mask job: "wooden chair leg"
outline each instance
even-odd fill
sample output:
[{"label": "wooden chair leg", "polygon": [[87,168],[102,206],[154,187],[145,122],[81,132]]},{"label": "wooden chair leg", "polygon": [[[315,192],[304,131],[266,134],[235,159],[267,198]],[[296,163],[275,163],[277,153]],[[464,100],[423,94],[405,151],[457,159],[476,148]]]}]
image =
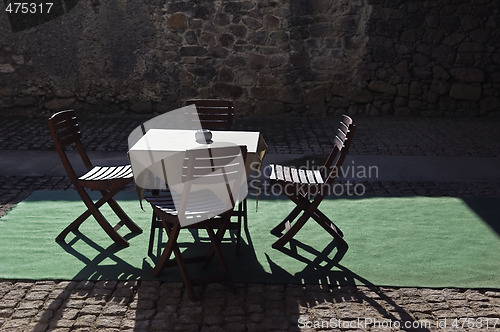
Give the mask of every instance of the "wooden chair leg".
[{"label": "wooden chair leg", "polygon": [[93,209],[94,210],[92,214],[99,224],[113,241],[119,246],[128,247],[129,245],[128,241],[123,238],[115,229],[115,228],[111,226],[102,213],[97,209],[91,208],[91,213]]},{"label": "wooden chair leg", "polygon": [[181,274],[187,292],[189,297],[192,301],[196,301],[196,296],[194,292],[193,285],[187,270],[186,263],[178,246],[177,242],[181,228],[179,223],[176,223],[172,226],[167,224],[166,222],[162,221],[164,227],[167,233],[168,239],[167,243],[157,263],[152,272],[153,276],[158,277],[161,273],[165,266],[167,266],[169,262],[171,254],[174,253],[175,258],[176,262]]},{"label": "wooden chair leg", "polygon": [[[323,214],[320,212],[324,217],[320,217],[317,213],[312,213],[312,218],[321,226],[331,235],[339,242],[339,246],[345,249],[348,249],[348,245],[346,241],[343,239],[343,235],[339,228],[328,218]],[[315,211],[318,212],[320,211]]]},{"label": "wooden chair leg", "polygon": [[248,221],[247,210],[248,212],[247,205],[247,199],[245,198],[242,203],[243,203],[243,214],[244,228],[247,233],[248,231]]},{"label": "wooden chair leg", "polygon": [[113,239],[116,244],[121,246],[128,247],[129,243],[115,230],[100,211],[99,212],[99,207],[112,198],[115,193],[113,192],[107,192],[98,202],[98,204],[94,204],[94,203],[87,193],[84,190],[82,195],[80,195],[90,212],[94,217],[107,234]]},{"label": "wooden chair leg", "polygon": [[143,230],[131,219],[119,205],[114,198],[110,198],[107,202],[108,204],[119,218],[121,220],[120,224],[124,224],[133,233],[142,233]]},{"label": "wooden chair leg", "polygon": [[120,235],[117,232],[98,209],[111,199],[118,191],[107,191],[95,204],[93,201],[85,190],[81,188],[76,189],[87,208],[87,210],[83,213],[69,225],[56,237],[56,241],[61,242],[63,241],[69,232],[77,230],[84,221],[91,216],[95,218],[101,227],[113,240],[117,244],[121,246],[128,247],[129,243]]},{"label": "wooden chair leg", "polygon": [[[326,224],[321,226],[326,227],[330,228],[328,229],[333,229],[336,233],[338,235],[341,237],[345,236],[344,235],[338,226],[332,221],[322,212],[320,211],[318,207],[317,206],[311,216],[315,220],[319,223],[323,222]],[[309,209],[314,202],[311,202],[304,197],[303,196],[299,196],[294,198],[294,202],[299,206],[305,211],[305,210]]]},{"label": "wooden chair leg", "polygon": [[[155,232],[157,228],[158,230],[158,224],[161,224],[161,222],[158,218],[155,212],[153,210],[152,217],[150,231],[149,243],[148,248],[148,254],[151,258],[153,255],[153,249],[155,237]],[[160,241],[160,238],[158,238],[158,241]]]},{"label": "wooden chair leg", "polygon": [[288,216],[296,216],[301,210],[305,211],[303,213],[297,221],[293,222],[294,218],[281,223],[287,226],[286,232],[272,245],[273,248],[278,249],[282,247],[293,238],[296,234],[304,225],[312,215],[317,209],[323,197],[318,196],[313,202],[311,202],[302,196],[292,195],[286,195],[297,205]]},{"label": "wooden chair leg", "polygon": [[173,247],[172,249],[183,280],[185,285],[186,290],[190,299],[190,300],[194,301],[198,300],[194,292],[193,285],[193,284],[189,276],[186,265],[186,262],[179,248],[177,242],[177,240],[179,233],[178,231],[175,235],[176,237],[173,243]]},{"label": "wooden chair leg", "polygon": [[[276,249],[280,249],[293,238],[298,231],[302,228],[309,218],[312,218],[326,230],[331,235],[337,240],[342,248],[347,249],[349,244],[343,239],[343,234],[337,226],[325,215],[318,209],[318,207],[324,197],[318,197],[311,202],[303,196],[299,195],[300,196],[289,196],[289,198],[297,204],[297,205],[287,217],[276,227],[272,231],[284,229],[288,223],[290,225],[284,234],[282,234],[278,240],[271,246]],[[297,221],[293,222],[301,210],[304,211],[300,218]]]},{"label": "wooden chair leg", "polygon": [[289,229],[287,229],[285,233],[272,244],[273,249],[278,249],[282,247],[291,240],[304,225],[306,223],[310,216],[310,212],[306,211],[307,212],[304,212],[300,218],[291,225]]},{"label": "wooden chair leg", "polygon": [[236,240],[236,253],[238,256],[240,252],[241,232],[241,227],[242,223],[241,222],[243,218],[244,220],[243,212],[244,214],[243,202],[240,202],[238,206],[237,219]]},{"label": "wooden chair leg", "polygon": [[283,220],[276,226],[271,230],[271,234],[275,235],[276,236],[281,236],[286,227],[286,223],[288,222],[292,222],[299,214],[302,210],[301,206],[296,206]]},{"label": "wooden chair leg", "polygon": [[[233,288],[233,284],[231,276],[230,271],[221,250],[220,245],[222,237],[225,232],[224,228],[219,229],[217,233],[218,234],[214,233],[213,229],[207,229],[207,231],[212,242],[213,250],[215,254],[219,261],[219,262],[223,269],[227,281],[231,288]],[[220,233],[222,236],[217,235]],[[224,227],[226,226],[221,226]]]},{"label": "wooden chair leg", "polygon": [[220,226],[215,234],[215,236],[213,240],[207,228],[207,232],[211,240],[211,244],[204,258],[205,263],[204,264],[203,268],[207,267],[214,255],[215,251],[215,249],[213,243],[217,241],[218,244],[222,243],[223,238],[228,228],[228,226],[224,226],[224,227]]},{"label": "wooden chair leg", "polygon": [[236,236],[236,253],[239,257],[241,242],[241,234],[242,220],[243,222],[244,228],[247,233],[248,233],[248,227],[247,206],[247,201],[245,198],[243,201],[239,203],[237,208],[232,214],[232,215],[237,217]]},{"label": "wooden chair leg", "polygon": [[332,229],[341,237],[345,236],[344,235],[340,228],[324,214],[319,210],[317,210],[312,216],[317,222],[319,218],[320,219],[327,221],[326,225],[328,225],[328,227]]},{"label": "wooden chair leg", "polygon": [[177,240],[180,230],[180,225],[175,225],[174,227],[170,226],[163,222],[168,238],[167,243],[161,255],[152,272],[153,276],[158,277],[161,273],[163,269],[166,265],[172,253],[175,242]]},{"label": "wooden chair leg", "polygon": [[[87,203],[90,198],[89,196],[86,202],[81,195],[88,196],[86,192],[82,189],[78,190],[77,191],[87,207],[87,210],[84,212],[69,225],[56,237],[56,241],[59,242],[64,241],[65,237],[72,231],[76,231],[83,222],[92,215],[91,211],[88,207]],[[107,196],[103,196],[103,197],[99,199],[96,203],[91,203],[99,209],[102,205],[106,203]]]}]

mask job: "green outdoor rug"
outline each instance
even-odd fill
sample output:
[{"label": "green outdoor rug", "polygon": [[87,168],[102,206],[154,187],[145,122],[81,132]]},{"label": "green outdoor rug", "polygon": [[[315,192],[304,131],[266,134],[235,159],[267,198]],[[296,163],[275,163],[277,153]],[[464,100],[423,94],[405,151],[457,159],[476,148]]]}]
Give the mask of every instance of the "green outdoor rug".
[{"label": "green outdoor rug", "polygon": [[[362,198],[358,199],[325,199],[320,206],[321,211],[332,218],[343,231],[350,248],[342,258],[331,238],[312,218],[283,252],[271,248],[276,237],[269,232],[295,205],[287,199],[265,199],[260,197],[258,212],[255,212],[255,201],[249,199],[249,236],[244,235],[240,255],[236,255],[235,246],[228,237],[223,246],[235,282],[303,283],[308,284],[367,284],[391,286],[500,288],[500,264],[498,258],[500,251],[500,199],[463,199],[447,197]],[[54,241],[60,231],[86,209],[74,191],[37,191],[0,219],[0,279],[45,279],[92,280],[152,279],[151,272],[154,260],[147,256],[151,211],[145,203],[146,211],[142,211],[135,192],[123,192],[118,195],[119,202],[125,210],[145,231],[139,235],[128,234],[126,227],[119,230],[131,242],[128,248],[118,248],[92,218],[84,222],[78,234],[70,233],[62,245]],[[195,234],[186,230],[182,248],[195,241],[206,244],[206,233]],[[175,266],[164,270],[160,280],[182,280]],[[216,259],[205,271],[193,266],[193,278],[198,273],[211,273],[212,266],[219,271]],[[116,220],[110,210],[104,209],[105,214],[113,224]],[[191,254],[194,246],[188,246],[185,255]]]}]

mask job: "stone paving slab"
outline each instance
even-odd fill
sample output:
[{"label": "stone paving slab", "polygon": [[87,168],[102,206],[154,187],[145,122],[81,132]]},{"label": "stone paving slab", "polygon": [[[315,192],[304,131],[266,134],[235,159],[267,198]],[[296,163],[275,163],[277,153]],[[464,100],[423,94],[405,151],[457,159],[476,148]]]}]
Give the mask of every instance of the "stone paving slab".
[{"label": "stone paving slab", "polygon": [[0,326],[2,332],[37,331],[136,331],[325,331],[347,330],[352,331],[450,331],[465,330],[470,331],[485,330],[494,331],[500,329],[500,290],[426,289],[361,286],[357,287],[348,286],[236,284],[234,293],[228,292],[224,285],[216,284],[195,288],[201,295],[202,300],[193,303],[188,299],[182,283],[168,283],[144,281],[33,281],[6,281],[0,281]]}]

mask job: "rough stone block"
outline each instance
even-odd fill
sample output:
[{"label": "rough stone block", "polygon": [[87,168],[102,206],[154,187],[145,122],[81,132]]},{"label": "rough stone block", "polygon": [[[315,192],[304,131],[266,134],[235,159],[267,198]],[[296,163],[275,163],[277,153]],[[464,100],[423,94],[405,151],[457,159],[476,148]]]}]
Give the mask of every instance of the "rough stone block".
[{"label": "rough stone block", "polygon": [[28,96],[19,96],[13,98],[14,104],[18,106],[33,106],[38,105],[38,99],[34,97]]},{"label": "rough stone block", "polygon": [[463,82],[484,82],[485,78],[485,74],[484,73],[481,69],[477,68],[474,68],[466,67],[464,68],[454,68],[450,70],[451,75],[457,80]]},{"label": "rough stone block", "polygon": [[373,93],[365,89],[358,88],[354,88],[349,92],[349,96],[348,97],[351,102],[363,104],[364,103],[368,103],[372,102],[374,98]]},{"label": "rough stone block", "polygon": [[500,101],[499,97],[495,96],[491,96],[481,100],[480,103],[481,109],[484,110],[488,112],[500,111]]},{"label": "rough stone block", "polygon": [[229,27],[229,29],[234,36],[240,38],[245,38],[247,33],[247,28],[245,25],[241,24],[234,24]]},{"label": "rough stone block", "polygon": [[307,67],[309,63],[309,55],[304,52],[294,52],[290,54],[289,59],[290,63],[296,68],[298,68]]},{"label": "rough stone block", "polygon": [[5,63],[7,64],[0,64],[0,73],[4,73],[2,74],[8,73],[12,73],[16,70],[14,68],[11,64]]},{"label": "rough stone block", "polygon": [[300,89],[296,87],[288,87],[280,89],[276,96],[276,100],[282,102],[291,104],[300,103],[301,99]]},{"label": "rough stone block", "polygon": [[44,105],[47,109],[54,111],[63,109],[70,108],[76,100],[75,98],[66,98],[60,99],[62,98],[57,98],[46,102]]},{"label": "rough stone block", "polygon": [[150,101],[139,101],[134,103],[130,106],[130,110],[133,112],[138,113],[151,113],[152,111],[152,105]]},{"label": "rough stone block", "polygon": [[193,86],[194,82],[193,76],[191,73],[185,72],[181,72],[179,75],[179,81],[181,85],[181,86],[186,87]]},{"label": "rough stone block", "polygon": [[485,49],[484,48],[483,44],[478,43],[474,42],[462,42],[459,46],[458,51],[461,52],[467,53],[470,52],[481,52]]},{"label": "rough stone block", "polygon": [[456,83],[451,86],[450,93],[450,97],[455,99],[473,101],[477,101],[480,99],[482,90],[480,86],[458,83]]},{"label": "rough stone block", "polygon": [[197,46],[185,46],[181,47],[179,51],[182,56],[200,56],[204,55],[208,52],[206,48],[205,47],[196,45]]},{"label": "rough stone block", "polygon": [[382,81],[373,81],[369,83],[368,88],[373,91],[386,94],[395,95],[397,91],[396,87],[393,85],[389,83]]},{"label": "rough stone block", "polygon": [[272,114],[280,114],[284,112],[284,104],[281,102],[266,102],[260,101],[255,103],[255,114],[263,114],[267,115]]},{"label": "rough stone block", "polygon": [[401,97],[405,97],[409,96],[409,88],[408,84],[404,83],[402,84],[398,84],[397,87],[397,95]]},{"label": "rough stone block", "polygon": [[222,96],[229,97],[235,99],[239,98],[243,93],[243,88],[239,86],[228,84],[221,83],[217,83],[213,85],[212,89],[215,95],[218,96]]},{"label": "rough stone block", "polygon": [[248,54],[248,67],[251,69],[260,69],[265,67],[266,63],[266,57],[259,54],[252,53],[254,54]]},{"label": "rough stone block", "polygon": [[178,31],[184,31],[187,29],[188,25],[187,18],[185,14],[181,13],[176,13],[167,18],[167,26],[172,29]]},{"label": "rough stone block", "polygon": [[316,87],[310,88],[305,90],[304,95],[304,101],[306,105],[319,105],[317,104],[323,105],[325,102],[325,95],[324,90],[322,86],[318,86]]},{"label": "rough stone block", "polygon": [[250,91],[253,98],[260,100],[273,100],[275,97],[278,91],[275,87],[254,87],[250,89]]},{"label": "rough stone block", "polygon": [[446,94],[447,93],[449,88],[447,84],[446,85],[443,81],[436,79],[434,79],[431,84],[431,90],[439,94],[440,95]]}]

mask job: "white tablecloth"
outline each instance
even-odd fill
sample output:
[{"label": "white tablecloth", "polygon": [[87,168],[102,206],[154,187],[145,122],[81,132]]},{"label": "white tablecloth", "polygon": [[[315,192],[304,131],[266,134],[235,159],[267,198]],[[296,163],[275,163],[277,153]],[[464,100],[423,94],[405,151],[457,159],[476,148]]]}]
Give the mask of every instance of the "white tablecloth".
[{"label": "white tablecloth", "polygon": [[243,145],[247,146],[247,156],[246,163],[247,177],[253,171],[259,168],[266,152],[267,146],[259,132],[237,131],[212,131],[212,143],[208,144],[203,144],[196,141],[195,136],[196,130],[155,129],[151,129],[131,147],[128,153],[137,186],[144,189],[166,189],[166,183],[180,183],[180,177],[182,174],[182,166],[186,150],[207,147],[221,147],[235,145]]}]

